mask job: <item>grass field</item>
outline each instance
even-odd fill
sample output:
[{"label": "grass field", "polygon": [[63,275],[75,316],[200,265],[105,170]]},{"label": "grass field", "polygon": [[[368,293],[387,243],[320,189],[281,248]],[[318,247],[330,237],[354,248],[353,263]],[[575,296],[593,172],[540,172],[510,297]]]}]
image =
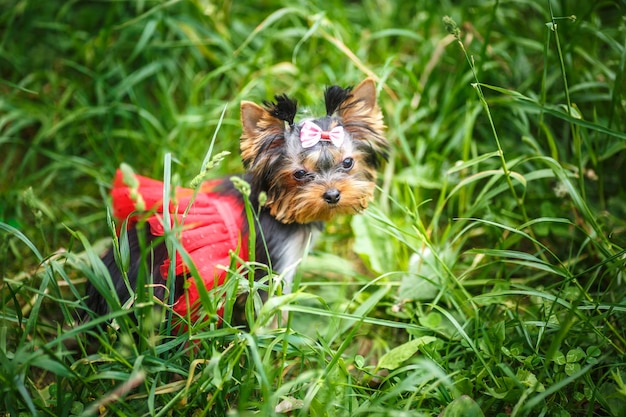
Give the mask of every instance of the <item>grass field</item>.
[{"label": "grass field", "polygon": [[[0,416],[173,416],[623,416],[626,409],[626,188],[626,5],[621,1],[337,1],[272,0],[68,1],[2,0],[0,20]],[[107,282],[99,257],[109,247],[115,228],[107,214],[109,184],[117,167],[126,162],[138,173],[187,185],[200,171],[205,157],[231,152],[210,174],[214,176],[242,172],[238,152],[240,100],[261,101],[286,92],[314,113],[323,112],[322,93],[327,84],[354,85],[369,75],[376,78],[393,153],[380,174],[376,201],[365,214],[333,220],[300,266],[293,294],[274,296],[244,330],[212,321],[172,334],[165,309],[155,318],[153,302],[140,293],[132,307],[117,305],[109,316],[80,324],[73,319],[82,310],[85,281]],[[244,276],[235,272],[222,291],[231,302],[237,292],[251,291]],[[216,294],[206,311],[214,311],[223,296]],[[114,318],[117,329],[97,325]],[[280,315],[279,326],[267,326]]]}]

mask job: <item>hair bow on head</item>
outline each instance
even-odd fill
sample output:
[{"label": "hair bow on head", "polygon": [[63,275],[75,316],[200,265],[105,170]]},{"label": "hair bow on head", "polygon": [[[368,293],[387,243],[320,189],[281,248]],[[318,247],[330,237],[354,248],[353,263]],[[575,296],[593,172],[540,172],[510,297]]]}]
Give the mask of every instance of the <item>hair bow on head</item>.
[{"label": "hair bow on head", "polygon": [[343,144],[344,138],[344,130],[342,126],[337,126],[329,131],[324,131],[316,124],[306,120],[301,127],[300,137],[303,148],[307,148],[312,147],[317,144],[320,140],[329,141],[336,146],[339,147]]}]

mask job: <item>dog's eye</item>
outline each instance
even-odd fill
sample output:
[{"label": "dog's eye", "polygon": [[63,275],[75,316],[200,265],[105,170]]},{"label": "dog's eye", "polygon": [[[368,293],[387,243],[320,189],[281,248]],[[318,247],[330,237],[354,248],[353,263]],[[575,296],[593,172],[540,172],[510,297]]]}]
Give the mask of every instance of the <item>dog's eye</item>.
[{"label": "dog's eye", "polygon": [[343,169],[348,170],[350,170],[354,165],[354,159],[350,157],[347,158],[346,158],[342,161],[342,165]]},{"label": "dog's eye", "polygon": [[308,176],[308,175],[307,171],[301,169],[296,171],[293,174],[293,176],[296,180],[301,181],[305,180]]}]

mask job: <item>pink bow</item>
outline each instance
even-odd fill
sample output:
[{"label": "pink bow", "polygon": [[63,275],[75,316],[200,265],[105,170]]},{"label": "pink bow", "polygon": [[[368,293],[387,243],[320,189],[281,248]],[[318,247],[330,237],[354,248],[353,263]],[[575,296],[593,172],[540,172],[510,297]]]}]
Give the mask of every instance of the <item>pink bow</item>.
[{"label": "pink bow", "polygon": [[306,120],[301,127],[300,137],[303,148],[308,148],[317,144],[320,140],[329,141],[336,146],[339,147],[343,144],[344,138],[344,130],[342,126],[337,126],[329,131],[323,131],[319,126],[314,123]]}]

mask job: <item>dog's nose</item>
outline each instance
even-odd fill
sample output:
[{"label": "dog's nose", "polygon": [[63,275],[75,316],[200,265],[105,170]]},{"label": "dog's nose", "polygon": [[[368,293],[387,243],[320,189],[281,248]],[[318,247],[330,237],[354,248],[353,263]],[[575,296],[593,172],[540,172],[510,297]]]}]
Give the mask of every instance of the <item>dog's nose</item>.
[{"label": "dog's nose", "polygon": [[323,195],[324,200],[329,204],[335,204],[339,202],[340,198],[340,194],[339,190],[335,188],[331,188],[331,189],[326,190]]}]

